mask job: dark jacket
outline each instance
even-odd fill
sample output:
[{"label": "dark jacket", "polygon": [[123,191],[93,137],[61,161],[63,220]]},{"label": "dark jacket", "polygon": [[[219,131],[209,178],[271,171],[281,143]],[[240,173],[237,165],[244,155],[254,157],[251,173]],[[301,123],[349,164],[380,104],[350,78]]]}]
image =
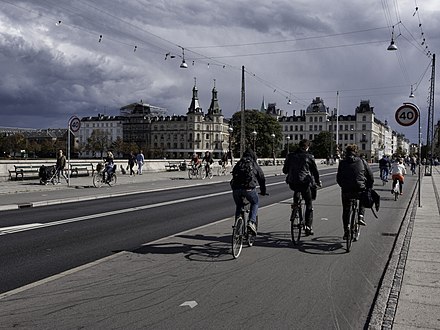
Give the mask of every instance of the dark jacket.
[{"label": "dark jacket", "polygon": [[386,167],[390,168],[391,167],[391,163],[389,159],[387,158],[381,158],[379,161],[379,167],[382,168],[388,168]]},{"label": "dark jacket", "polygon": [[283,173],[287,175],[286,181],[292,189],[303,189],[316,184],[319,184],[320,181],[319,174],[315,161],[314,156],[306,151],[300,148],[298,148],[295,152],[289,153],[284,163],[283,169]]},{"label": "dark jacket", "polygon": [[[243,155],[241,159],[248,159],[252,161],[253,173],[253,178],[249,185],[246,189],[255,189],[257,185],[259,185],[261,194],[264,195],[266,194],[265,176],[261,168],[258,164],[256,160],[257,159],[255,153],[251,150],[246,150]],[[243,189],[243,188],[232,180],[231,183],[231,187],[233,190],[236,189]],[[232,172],[234,173],[234,172],[234,168]]]},{"label": "dark jacket", "polygon": [[373,174],[369,166],[366,161],[357,156],[351,154],[347,154],[345,158],[340,161],[338,168],[337,177],[336,179],[339,186],[340,186],[343,193],[354,192],[358,192],[363,190],[366,188],[370,188],[373,186],[374,180]]}]

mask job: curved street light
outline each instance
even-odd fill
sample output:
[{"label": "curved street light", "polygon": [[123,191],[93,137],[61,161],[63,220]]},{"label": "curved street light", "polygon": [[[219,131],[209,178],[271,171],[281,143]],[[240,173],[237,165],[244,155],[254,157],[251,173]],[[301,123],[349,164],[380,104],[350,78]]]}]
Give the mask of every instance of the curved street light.
[{"label": "curved street light", "polygon": [[233,127],[231,126],[229,126],[228,129],[229,136],[228,151],[228,156],[230,157],[231,161],[231,166],[233,162],[232,158],[233,159],[231,147],[231,136],[233,131]]},{"label": "curved street light", "polygon": [[273,165],[275,165],[275,153],[274,149],[275,135],[274,133],[271,134],[272,140],[272,151]]},{"label": "curved street light", "polygon": [[253,150],[256,154],[256,139],[257,133],[255,129],[254,130],[252,133],[253,137]]}]

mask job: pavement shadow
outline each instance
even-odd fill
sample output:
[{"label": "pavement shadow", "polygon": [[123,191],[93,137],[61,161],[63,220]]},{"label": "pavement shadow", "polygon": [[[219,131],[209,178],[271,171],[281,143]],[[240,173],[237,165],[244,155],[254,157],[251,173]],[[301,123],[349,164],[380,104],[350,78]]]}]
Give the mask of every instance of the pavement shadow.
[{"label": "pavement shadow", "polygon": [[[129,251],[133,253],[144,254],[161,254],[165,255],[174,254],[182,254],[187,260],[206,262],[214,262],[227,261],[233,259],[231,252],[230,235],[220,236],[221,237],[215,236],[197,234],[195,235],[179,235],[175,237],[191,240],[191,243],[175,242],[150,244],[144,245],[136,249]],[[206,243],[198,244],[193,241],[201,241]]]},{"label": "pavement shadow", "polygon": [[323,236],[319,237],[315,237],[308,241],[302,241],[298,244],[297,249],[302,252],[310,254],[329,255],[337,255],[346,253],[345,245],[345,241],[342,241],[341,237],[329,236]]}]

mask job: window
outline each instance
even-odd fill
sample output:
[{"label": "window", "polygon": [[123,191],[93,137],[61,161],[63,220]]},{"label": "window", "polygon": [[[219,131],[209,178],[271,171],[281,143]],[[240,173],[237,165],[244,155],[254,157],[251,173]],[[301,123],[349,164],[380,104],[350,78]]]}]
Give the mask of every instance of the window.
[{"label": "window", "polygon": [[309,140],[313,140],[313,134],[309,134]]},{"label": "window", "polygon": [[206,139],[209,140],[210,139],[210,135],[208,134],[206,134]]},{"label": "window", "polygon": [[366,121],[366,117],[365,114],[362,118],[362,121]]},{"label": "window", "polygon": [[323,120],[323,118],[321,117],[319,117],[319,122],[322,122]]},{"label": "window", "polygon": [[350,140],[354,140],[354,135],[352,134],[350,134]]},{"label": "window", "polygon": [[366,131],[366,124],[362,124],[362,130],[365,131]]},{"label": "window", "polygon": [[362,143],[361,148],[362,150],[366,150],[366,144],[364,143]]},{"label": "window", "polygon": [[313,126],[311,125],[309,125],[309,131],[312,131],[313,130]]}]

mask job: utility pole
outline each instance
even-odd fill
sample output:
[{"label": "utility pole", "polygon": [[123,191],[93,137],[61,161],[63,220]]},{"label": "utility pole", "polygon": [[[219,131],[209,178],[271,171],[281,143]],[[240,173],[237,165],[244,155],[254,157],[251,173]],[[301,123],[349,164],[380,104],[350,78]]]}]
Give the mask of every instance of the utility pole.
[{"label": "utility pole", "polygon": [[435,83],[435,53],[432,56],[432,66],[431,81],[429,97],[428,116],[427,139],[426,137],[427,155],[426,159],[428,163],[425,163],[425,175],[432,175],[432,167],[434,147],[434,131],[433,127],[434,121],[434,105]]},{"label": "utility pole", "polygon": [[241,125],[240,146],[240,158],[242,157],[245,149],[245,75],[244,77],[245,72],[245,68],[246,67],[242,66],[242,78],[241,99]]}]

